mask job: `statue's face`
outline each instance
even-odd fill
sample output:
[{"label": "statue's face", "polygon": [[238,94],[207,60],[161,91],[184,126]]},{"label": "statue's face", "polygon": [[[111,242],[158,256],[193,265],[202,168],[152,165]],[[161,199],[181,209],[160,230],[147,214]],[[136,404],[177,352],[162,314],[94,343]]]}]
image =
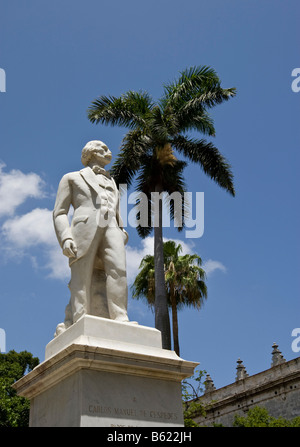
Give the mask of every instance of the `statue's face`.
[{"label": "statue's face", "polygon": [[102,166],[109,164],[112,158],[112,154],[108,147],[102,142],[100,141],[94,143],[95,149],[94,147],[93,154],[91,160],[98,163]]}]

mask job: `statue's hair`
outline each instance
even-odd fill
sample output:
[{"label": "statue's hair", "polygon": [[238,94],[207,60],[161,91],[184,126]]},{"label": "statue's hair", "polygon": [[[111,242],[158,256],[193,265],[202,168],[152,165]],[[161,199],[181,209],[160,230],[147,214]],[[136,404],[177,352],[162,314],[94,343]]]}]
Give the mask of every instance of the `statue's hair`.
[{"label": "statue's hair", "polygon": [[95,149],[95,144],[93,143],[102,143],[103,145],[106,144],[98,140],[92,140],[94,141],[89,141],[84,147],[82,150],[81,159],[82,164],[85,166],[88,164],[92,156]]}]

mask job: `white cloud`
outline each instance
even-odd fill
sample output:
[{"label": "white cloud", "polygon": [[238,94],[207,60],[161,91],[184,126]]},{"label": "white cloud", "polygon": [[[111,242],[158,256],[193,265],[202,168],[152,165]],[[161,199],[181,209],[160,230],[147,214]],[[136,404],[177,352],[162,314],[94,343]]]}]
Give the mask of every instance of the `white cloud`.
[{"label": "white cloud", "polygon": [[226,272],[227,270],[226,268],[221,262],[209,259],[203,263],[202,267],[208,276],[209,276],[214,272],[217,270],[222,270],[220,271]]},{"label": "white cloud", "polygon": [[55,235],[52,220],[52,212],[47,209],[36,208],[28,213],[21,216],[17,216],[13,218],[6,220],[2,227],[3,234],[6,240],[16,247],[22,249],[41,244],[48,246],[53,244],[55,240]]},{"label": "white cloud", "polygon": [[[6,220],[2,227],[2,236],[5,244],[4,246],[6,254],[12,258],[21,258],[25,256],[30,258],[35,268],[42,268],[49,271],[49,277],[65,280],[70,276],[70,273],[67,258],[63,255],[54,231],[52,216],[52,210],[36,208],[29,213]],[[46,261],[41,265],[32,254],[32,248],[39,246],[41,255]]]},{"label": "white cloud", "polygon": [[134,280],[137,274],[139,269],[140,263],[143,257],[149,254],[153,254],[153,237],[148,237],[144,239],[143,238],[142,243],[140,248],[134,247],[127,245],[126,250],[127,277],[128,284],[131,284]]},{"label": "white cloud", "polygon": [[45,268],[49,270],[49,275],[47,276],[54,279],[65,280],[70,279],[70,270],[68,260],[68,258],[63,255],[60,247],[57,241],[55,246],[51,247],[47,250],[46,254],[48,261],[45,265]]},{"label": "white cloud", "polygon": [[44,197],[43,187],[44,183],[40,176],[34,173],[30,173],[26,174],[18,170],[13,169],[7,173],[2,171],[6,165],[0,161],[0,217],[13,215],[17,207],[23,203],[28,198],[40,198]]},{"label": "white cloud", "polygon": [[[26,214],[20,215],[14,215],[17,208],[29,198],[41,199],[45,197],[44,186],[44,182],[38,174],[34,173],[30,173],[26,174],[19,170],[13,169],[8,172],[4,172],[5,164],[0,161],[0,217],[6,218],[2,226],[1,231],[2,254],[4,254],[7,260],[20,260],[25,257],[31,260],[33,268],[47,270],[49,273],[49,277],[66,280],[70,275],[68,260],[63,254],[56,238],[54,230],[51,210],[44,208],[36,208]],[[38,247],[39,253],[38,255],[33,251],[34,247]]]}]

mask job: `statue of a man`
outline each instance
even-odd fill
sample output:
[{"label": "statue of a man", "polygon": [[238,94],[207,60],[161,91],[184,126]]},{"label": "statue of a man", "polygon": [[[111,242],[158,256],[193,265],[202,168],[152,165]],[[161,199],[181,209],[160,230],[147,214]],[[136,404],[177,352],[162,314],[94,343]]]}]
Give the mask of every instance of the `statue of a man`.
[{"label": "statue of a man", "polygon": [[[55,231],[64,254],[68,257],[71,270],[71,279],[69,285],[71,296],[65,312],[65,321],[57,326],[55,335],[58,335],[78,320],[82,315],[87,314],[108,318],[122,322],[129,322],[127,312],[127,287],[125,245],[128,240],[128,234],[123,228],[119,210],[119,192],[114,181],[104,167],[111,161],[112,153],[102,141],[91,141],[83,148],[81,159],[84,169],[64,175],[59,184],[53,215]],[[72,204],[74,211],[70,226],[68,212]]]}]

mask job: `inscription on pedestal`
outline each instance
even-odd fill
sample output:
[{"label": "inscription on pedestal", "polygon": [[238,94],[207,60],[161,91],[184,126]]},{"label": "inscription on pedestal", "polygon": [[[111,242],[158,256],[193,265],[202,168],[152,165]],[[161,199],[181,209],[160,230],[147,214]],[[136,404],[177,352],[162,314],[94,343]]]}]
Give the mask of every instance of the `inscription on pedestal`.
[{"label": "inscription on pedestal", "polygon": [[[106,406],[91,404],[89,404],[88,409],[88,413],[92,415],[106,416],[120,418],[146,419],[151,420],[155,420],[163,422],[166,421],[170,422],[171,421],[176,422],[179,418],[176,412],[168,412],[153,410],[146,409],[124,408]],[[111,424],[112,427],[116,427],[127,426],[123,425]]]}]

